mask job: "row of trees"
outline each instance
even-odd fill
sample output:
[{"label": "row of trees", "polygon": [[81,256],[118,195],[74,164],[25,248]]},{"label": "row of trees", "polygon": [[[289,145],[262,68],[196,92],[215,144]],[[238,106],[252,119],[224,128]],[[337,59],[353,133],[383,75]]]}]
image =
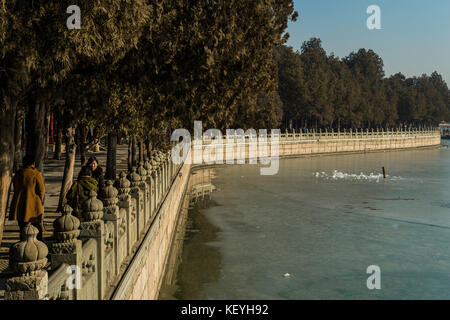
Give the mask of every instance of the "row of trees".
[{"label": "row of trees", "polygon": [[406,125],[430,125],[449,118],[450,114],[450,92],[442,76],[435,72],[430,75],[408,78],[399,73],[386,78],[382,59],[372,50],[361,49],[341,59],[327,54],[321,45],[321,39],[313,38],[303,44],[300,52],[295,52],[291,47],[279,46],[274,53],[279,72],[279,92],[283,105],[283,126],[288,127],[330,127],[337,128],[344,127],[363,128],[392,126],[401,124]]},{"label": "row of trees", "polygon": [[1,3],[0,10],[0,236],[2,232],[14,161],[20,159],[21,144],[26,143],[26,154],[35,156],[37,168],[42,171],[48,137],[48,125],[51,114],[56,126],[58,142],[64,141],[66,148],[64,176],[61,191],[62,200],[72,182],[76,151],[81,151],[82,162],[85,158],[87,128],[95,128],[95,138],[106,136],[108,143],[107,178],[115,178],[115,148],[118,136],[126,136],[131,143],[130,152],[135,155],[138,145],[142,155],[144,149],[163,148],[172,130],[177,127],[192,128],[194,120],[202,120],[206,127],[224,128],[236,126],[249,127],[257,121],[260,127],[276,127],[281,118],[281,103],[277,97],[277,70],[273,55],[273,48],[284,43],[288,36],[285,31],[289,19],[296,20],[292,0],[220,0],[216,1],[202,0],[192,2],[181,0],[77,0],[82,17],[80,30],[68,30],[66,25],[68,1],[36,1],[9,0]]}]

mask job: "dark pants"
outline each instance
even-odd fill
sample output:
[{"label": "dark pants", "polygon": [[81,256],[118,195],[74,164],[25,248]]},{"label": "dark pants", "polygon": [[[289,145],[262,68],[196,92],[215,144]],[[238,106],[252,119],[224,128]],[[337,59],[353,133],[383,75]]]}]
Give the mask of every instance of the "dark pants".
[{"label": "dark pants", "polygon": [[[36,222],[31,222],[32,225],[37,228],[39,232],[37,236],[37,239],[41,241],[43,241],[43,223],[42,221],[38,221]],[[19,226],[20,230],[20,237],[21,241],[25,241],[26,240],[24,236],[22,230],[26,227],[29,222],[18,221]]]}]

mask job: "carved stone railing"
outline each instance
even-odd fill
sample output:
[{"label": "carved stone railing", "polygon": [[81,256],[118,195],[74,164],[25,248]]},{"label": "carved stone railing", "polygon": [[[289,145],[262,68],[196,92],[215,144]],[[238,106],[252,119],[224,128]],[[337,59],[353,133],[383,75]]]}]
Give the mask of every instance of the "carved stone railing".
[{"label": "carved stone railing", "polygon": [[[296,141],[327,140],[370,139],[384,139],[407,138],[430,137],[440,135],[440,128],[410,128],[406,129],[402,128],[395,128],[387,129],[383,128],[373,129],[343,129],[339,130],[329,129],[320,129],[296,130],[280,132],[277,136],[280,143]],[[227,143],[245,143],[250,140],[258,138],[258,132],[254,131],[243,132],[243,135],[233,134],[235,135],[223,135],[221,139]],[[208,136],[204,136],[202,142],[203,145],[207,145],[212,143],[212,139]],[[267,132],[267,138],[270,142],[272,138],[271,132]]]},{"label": "carved stone railing", "polygon": [[67,270],[72,271],[71,267],[67,264],[63,263],[55,270],[49,278],[48,293],[48,300],[76,300],[76,291],[68,289],[68,278],[68,274]]},{"label": "carved stone railing", "polygon": [[[54,240],[49,247],[36,239],[37,231],[31,224],[25,228],[23,237],[27,239],[17,243],[11,248],[11,269],[16,271],[14,277],[6,281],[5,299],[14,300],[37,299],[64,300],[85,300],[108,299],[127,264],[131,259],[142,238],[150,227],[172,182],[181,166],[171,163],[168,153],[153,151],[152,156],[130,172],[120,172],[118,181],[106,181],[106,186],[99,195],[92,191],[82,207],[83,221],[72,215],[72,208],[66,206],[61,216],[54,221]],[[20,248],[32,245],[34,254],[24,257]],[[47,254],[49,259],[47,264]]]}]

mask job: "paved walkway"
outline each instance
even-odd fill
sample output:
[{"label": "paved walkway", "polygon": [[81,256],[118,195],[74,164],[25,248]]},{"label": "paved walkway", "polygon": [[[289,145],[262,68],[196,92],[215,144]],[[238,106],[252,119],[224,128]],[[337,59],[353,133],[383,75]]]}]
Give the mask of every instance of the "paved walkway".
[{"label": "paved walkway", "polygon": [[[44,207],[45,207],[44,222],[44,242],[51,242],[53,231],[53,222],[60,214],[56,212],[63,175],[64,165],[64,155],[62,160],[47,160],[44,164],[44,175],[46,191]],[[5,279],[11,277],[12,274],[8,267],[9,249],[13,244],[19,241],[19,228],[16,221],[10,221],[6,220],[4,229],[2,242],[0,248],[0,300],[4,299],[4,285]],[[127,145],[119,145],[117,152],[117,173],[123,170],[127,170],[127,159],[128,149]],[[88,159],[91,155],[95,155],[99,161],[101,166],[106,170],[106,151],[101,151],[96,153],[90,152],[87,155]],[[77,156],[76,164],[74,174],[75,179],[81,167],[79,157]],[[13,196],[11,192],[10,200]],[[50,158],[53,156],[50,153]]]}]

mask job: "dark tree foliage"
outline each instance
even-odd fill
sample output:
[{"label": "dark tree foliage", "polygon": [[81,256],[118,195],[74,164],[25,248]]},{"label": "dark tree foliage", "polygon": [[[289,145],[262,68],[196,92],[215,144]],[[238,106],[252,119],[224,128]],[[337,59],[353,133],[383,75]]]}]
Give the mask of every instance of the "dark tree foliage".
[{"label": "dark tree foliage", "polygon": [[433,125],[450,117],[450,90],[441,75],[436,72],[418,77],[407,78],[400,73],[385,78],[383,60],[372,50],[361,49],[342,59],[327,54],[321,45],[321,39],[313,38],[302,45],[301,52],[294,52],[292,48],[282,45],[276,48],[274,55],[278,64],[279,94],[283,104],[283,127],[304,127],[315,128],[332,127],[338,129],[342,127],[351,128],[371,128],[380,127]]},{"label": "dark tree foliage", "polygon": [[[67,0],[54,1],[3,0],[0,5],[0,241],[15,157],[19,155],[16,149],[22,142],[27,146],[26,152],[35,157],[38,167],[42,169],[48,141],[49,119],[52,114],[59,134],[59,145],[66,143],[65,166],[60,198],[60,208],[63,203],[64,195],[72,181],[76,152],[80,150],[82,162],[86,156],[86,133],[92,129],[100,136],[109,136],[107,176],[114,179],[115,140],[119,137],[126,137],[140,147],[141,160],[144,153],[143,147],[167,149],[171,131],[178,127],[192,128],[194,120],[202,120],[205,126],[223,129],[236,126],[249,127],[278,127],[281,117],[281,101],[278,95],[277,65],[273,58],[273,48],[285,43],[289,35],[285,32],[289,19],[296,20],[292,0],[201,0],[197,1],[173,0],[78,0],[82,18],[80,30],[68,30],[66,26],[67,7],[73,3]],[[21,124],[17,120],[27,123],[25,141],[21,141]]]}]

